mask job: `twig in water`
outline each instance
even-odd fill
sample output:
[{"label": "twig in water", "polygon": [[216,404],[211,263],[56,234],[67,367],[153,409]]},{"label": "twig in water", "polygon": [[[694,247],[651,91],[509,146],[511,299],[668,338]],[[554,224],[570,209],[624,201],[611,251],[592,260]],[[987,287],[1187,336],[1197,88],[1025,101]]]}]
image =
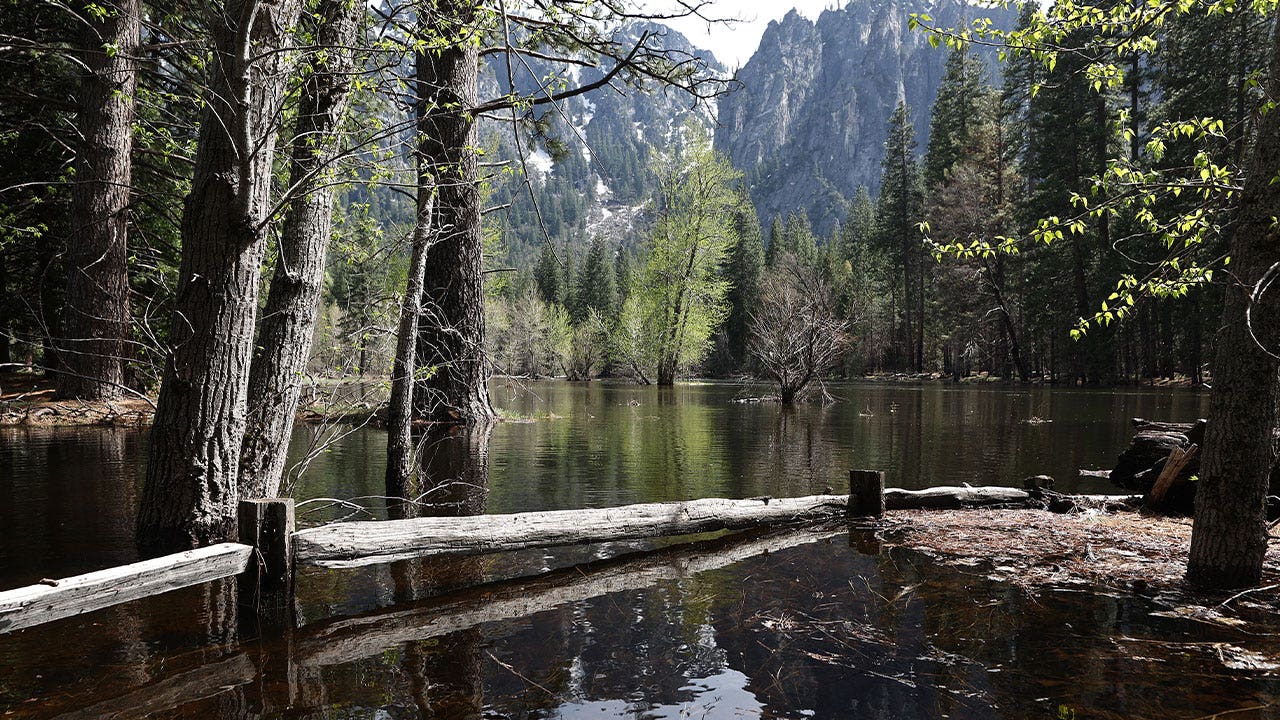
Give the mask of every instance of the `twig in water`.
[{"label": "twig in water", "polygon": [[540,689],[550,697],[555,697],[556,694],[534,681],[528,678],[519,672],[512,666],[496,657],[491,651],[486,650],[486,654],[496,663],[526,683]]}]

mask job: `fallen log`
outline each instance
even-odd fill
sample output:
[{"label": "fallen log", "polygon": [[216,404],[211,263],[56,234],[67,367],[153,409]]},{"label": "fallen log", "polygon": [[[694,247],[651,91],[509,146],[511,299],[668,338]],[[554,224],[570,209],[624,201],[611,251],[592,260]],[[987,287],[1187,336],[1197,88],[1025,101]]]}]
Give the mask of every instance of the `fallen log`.
[{"label": "fallen log", "polygon": [[1165,461],[1175,449],[1187,449],[1193,442],[1185,432],[1143,427],[1134,435],[1128,447],[1122,452],[1109,476],[1112,483],[1122,488],[1143,492],[1149,491],[1159,475]]},{"label": "fallen log", "polygon": [[722,538],[643,552],[566,568],[530,578],[522,578],[477,586],[445,595],[412,609],[384,611],[304,629],[298,644],[299,663],[305,667],[341,664],[380,654],[407,642],[436,637],[485,623],[515,619],[616,592],[637,590],[726,566],[760,555],[845,534],[847,530],[796,530]]},{"label": "fallen log", "polygon": [[1179,482],[1189,483],[1190,475],[1183,472],[1187,467],[1197,456],[1199,445],[1191,444],[1186,450],[1179,448],[1174,448],[1164,463],[1160,473],[1146,497],[1146,504],[1149,508],[1156,509],[1161,506],[1167,493]]},{"label": "fallen log", "polygon": [[437,517],[396,520],[336,523],[294,533],[295,560],[330,567],[352,567],[431,555],[472,555],[531,548],[690,534],[804,522],[840,516],[846,512],[847,496],[820,495],[795,498],[703,499],[684,502],[639,504],[608,508],[489,515],[466,517]]},{"label": "fallen log", "polygon": [[[1175,423],[1132,418],[1136,431],[1128,447],[1122,452],[1109,476],[1112,483],[1122,488],[1147,494],[1149,508],[1165,512],[1189,514],[1193,511],[1195,484],[1189,481],[1200,471],[1200,454],[1192,449],[1203,446],[1207,422],[1203,419],[1190,423]],[[1280,465],[1276,465],[1271,472],[1271,495],[1280,491]],[[1280,448],[1280,432],[1276,433],[1276,445]]]},{"label": "fallen log", "polygon": [[[846,515],[850,496],[822,495],[795,498],[705,499],[671,503],[653,503],[606,508],[458,517],[439,517],[336,523],[293,533],[295,561],[330,567],[354,567],[426,556],[463,556],[551,546],[639,539],[801,523]],[[889,488],[883,492],[886,509],[949,509],[987,507],[1046,507],[1043,490],[965,486],[908,490]]]},{"label": "fallen log", "polygon": [[1194,442],[1198,444],[1203,442],[1203,436],[1206,425],[1206,420],[1202,418],[1190,423],[1182,423],[1150,420],[1134,416],[1131,421],[1136,431],[1163,432],[1171,432],[1185,434]]},{"label": "fallen log", "polygon": [[954,509],[1014,505],[1025,505],[1032,497],[1032,493],[1021,489],[1002,487],[957,487],[942,486],[919,490],[906,490],[895,488],[885,489],[885,505],[888,510],[915,509]]},{"label": "fallen log", "polygon": [[93,611],[128,601],[239,574],[245,570],[253,548],[246,545],[225,543],[108,569],[0,592],[0,634],[34,625]]}]

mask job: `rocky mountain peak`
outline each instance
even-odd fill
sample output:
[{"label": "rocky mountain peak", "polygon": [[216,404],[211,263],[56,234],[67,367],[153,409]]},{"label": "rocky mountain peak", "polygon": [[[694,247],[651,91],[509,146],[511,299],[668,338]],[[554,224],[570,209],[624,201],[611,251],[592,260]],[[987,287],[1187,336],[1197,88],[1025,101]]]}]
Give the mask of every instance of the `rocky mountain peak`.
[{"label": "rocky mountain peak", "polygon": [[1015,19],[1011,11],[975,7],[964,0],[854,0],[843,8],[825,10],[814,23],[793,10],[766,28],[757,51],[737,73],[740,89],[720,99],[715,144],[745,175],[764,226],[775,216],[805,209],[817,231],[826,232],[843,217],[845,203],[861,185],[876,193],[888,117],[901,99],[909,104],[921,150],[927,142],[928,114],[943,73],[946,50],[932,48],[925,33],[907,30],[907,19],[912,12],[927,12],[943,25],[962,26],[981,14],[1009,27]]}]

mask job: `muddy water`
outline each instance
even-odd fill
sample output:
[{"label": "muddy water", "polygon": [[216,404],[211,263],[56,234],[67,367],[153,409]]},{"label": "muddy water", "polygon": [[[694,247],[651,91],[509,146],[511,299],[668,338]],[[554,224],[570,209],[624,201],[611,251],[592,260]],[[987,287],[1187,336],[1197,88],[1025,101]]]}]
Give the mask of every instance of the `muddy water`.
[{"label": "muddy water", "polygon": [[[1271,717],[1280,685],[1263,670],[1232,669],[1223,664],[1223,646],[1274,655],[1280,648],[1267,637],[1155,615],[1153,599],[1052,591],[1034,598],[986,579],[983,568],[948,569],[911,550],[881,548],[869,538],[836,529],[719,538],[654,551],[650,543],[618,543],[458,560],[404,562],[362,570],[304,569],[298,579],[298,629],[261,629],[237,608],[228,583],[213,583],[0,637],[0,717],[399,718],[802,718],[1128,718]],[[729,402],[756,392],[731,385],[687,385],[668,391],[599,384],[540,383],[521,387],[494,386],[497,405],[534,422],[504,422],[489,432],[425,441],[422,459],[433,481],[453,481],[424,497],[435,512],[468,513],[593,506],[704,496],[795,495],[841,487],[848,466],[885,468],[892,484],[910,486],[963,482],[1009,483],[1043,471],[1066,479],[1075,467],[1106,466],[1129,433],[1129,416],[1187,419],[1203,413],[1203,397],[1190,392],[1098,392],[869,385],[836,386],[841,404],[784,412],[775,406]],[[131,529],[146,437],[123,429],[7,431],[0,434],[0,588],[134,560]],[[315,448],[311,427],[295,437],[295,459],[316,450],[296,484],[304,520],[318,523],[353,511],[319,498],[362,498],[362,517],[385,517],[381,488],[384,436],[373,430],[348,431],[330,447]],[[1104,485],[1066,481],[1067,488],[1100,492]]]}]

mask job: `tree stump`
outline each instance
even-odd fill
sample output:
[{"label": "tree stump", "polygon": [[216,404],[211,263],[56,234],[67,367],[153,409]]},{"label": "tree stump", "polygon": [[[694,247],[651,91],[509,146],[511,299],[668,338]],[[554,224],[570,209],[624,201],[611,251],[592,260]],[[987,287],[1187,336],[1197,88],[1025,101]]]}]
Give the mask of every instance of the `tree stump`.
[{"label": "tree stump", "polygon": [[882,517],[885,512],[885,501],[884,497],[885,475],[883,471],[855,470],[850,470],[850,493],[847,509],[848,517]]}]

